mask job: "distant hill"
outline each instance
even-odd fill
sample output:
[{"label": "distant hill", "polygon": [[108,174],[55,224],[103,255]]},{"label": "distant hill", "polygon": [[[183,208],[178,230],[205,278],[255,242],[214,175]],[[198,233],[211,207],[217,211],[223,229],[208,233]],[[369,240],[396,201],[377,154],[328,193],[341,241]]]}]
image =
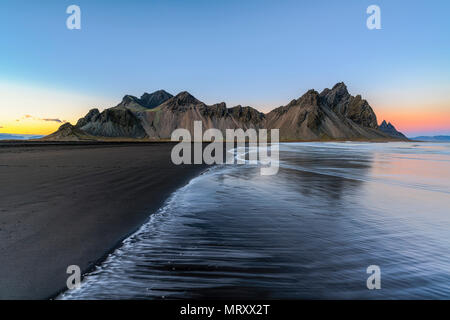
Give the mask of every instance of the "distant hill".
[{"label": "distant hill", "polygon": [[405,136],[399,132],[389,123],[384,122],[378,127],[377,118],[369,103],[359,95],[353,96],[348,92],[345,84],[341,82],[329,89],[325,89],[320,93],[311,89],[299,98],[266,114],[248,106],[236,106],[229,109],[224,102],[211,105],[206,104],[185,91],[174,96],[161,89],[150,94],[145,93],[139,98],[127,94],[118,105],[101,112],[97,109],[92,109],[73,126],[64,125],[56,132],[42,139],[47,140],[77,140],[111,138],[151,139],[155,140],[170,139],[172,132],[178,128],[185,128],[193,134],[193,121],[202,121],[203,129],[216,128],[223,132],[227,129],[263,129],[280,129],[280,139],[284,141],[339,140],[408,140]]},{"label": "distant hill", "polygon": [[97,138],[88,134],[84,131],[69,123],[65,123],[55,132],[43,138],[43,140],[52,141],[93,141],[97,140]]},{"label": "distant hill", "polygon": [[393,137],[395,137],[401,139],[407,139],[407,137],[405,135],[398,131],[396,129],[390,122],[386,122],[384,119],[383,121],[379,127],[379,131],[380,130],[388,134]]},{"label": "distant hill", "polygon": [[450,142],[450,136],[440,135],[438,136],[420,136],[412,138],[411,138],[412,140],[425,141],[442,142]]}]

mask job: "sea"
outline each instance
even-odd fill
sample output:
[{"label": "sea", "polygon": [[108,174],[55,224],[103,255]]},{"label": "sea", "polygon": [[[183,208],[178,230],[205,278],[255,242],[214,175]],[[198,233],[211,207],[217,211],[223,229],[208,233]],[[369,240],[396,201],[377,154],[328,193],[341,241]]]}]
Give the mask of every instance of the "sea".
[{"label": "sea", "polygon": [[261,176],[260,164],[251,163],[213,166],[174,193],[157,212],[149,212],[149,219],[139,230],[128,238],[94,270],[85,276],[80,287],[63,293],[59,299],[363,299],[450,299],[450,143],[393,142],[387,143],[331,142],[315,143],[280,143],[279,173],[271,176]]},{"label": "sea", "polygon": [[22,134],[14,134],[4,133],[0,133],[0,140],[25,140],[42,138],[44,136],[42,135]]}]

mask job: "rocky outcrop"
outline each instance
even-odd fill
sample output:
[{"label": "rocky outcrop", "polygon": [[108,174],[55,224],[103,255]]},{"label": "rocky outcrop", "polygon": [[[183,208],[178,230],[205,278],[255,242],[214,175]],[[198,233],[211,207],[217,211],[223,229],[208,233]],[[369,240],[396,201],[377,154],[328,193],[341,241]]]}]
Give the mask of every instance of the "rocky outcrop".
[{"label": "rocky outcrop", "polygon": [[97,138],[88,134],[82,130],[73,125],[69,123],[64,123],[66,124],[61,125],[57,131],[45,137],[41,138],[41,140],[50,141],[93,141],[97,140]]},{"label": "rocky outcrop", "polygon": [[107,109],[100,113],[97,109],[93,109],[83,118],[78,121],[76,127],[86,133],[90,135],[104,137],[114,137],[137,138],[141,138],[148,137],[138,117],[131,111],[127,109],[111,108],[112,109]]},{"label": "rocky outcrop", "polygon": [[185,91],[173,96],[165,91],[161,90],[149,94],[145,93],[139,98],[127,94],[118,105],[102,112],[97,109],[90,110],[86,116],[78,121],[75,127],[87,135],[99,137],[148,138],[157,140],[170,138],[173,131],[178,128],[188,129],[193,135],[193,127],[194,121],[202,121],[203,130],[211,128],[220,129],[224,134],[226,129],[249,128],[259,129],[263,128],[280,130],[280,139],[285,141],[304,140],[381,140],[404,139],[407,138],[384,122],[378,127],[377,118],[369,103],[359,95],[353,96],[349,93],[345,84],[341,82],[329,89],[325,89],[320,93],[311,89],[299,98],[266,114],[260,112],[253,108],[237,106],[228,109],[224,102],[210,105],[204,103]]},{"label": "rocky outcrop", "polygon": [[133,112],[140,112],[155,108],[168,100],[173,97],[171,94],[163,90],[159,90],[150,94],[145,92],[140,98],[130,95],[125,95],[122,100],[115,108],[118,109],[127,109]]},{"label": "rocky outcrop", "polygon": [[334,111],[338,115],[351,120],[355,123],[364,127],[377,128],[377,119],[374,112],[366,100],[362,99],[361,95],[354,96],[350,95],[345,84],[342,82],[337,84],[331,89],[324,89],[320,94],[320,102],[322,106],[327,107]]},{"label": "rocky outcrop", "polygon": [[228,112],[239,122],[252,124],[251,125],[251,127],[256,127],[254,128],[262,127],[265,120],[265,115],[255,109],[248,106],[243,107],[240,105],[234,107],[230,108]]},{"label": "rocky outcrop", "polygon": [[146,93],[142,95],[140,100],[141,102],[146,108],[151,109],[156,107],[160,105],[168,100],[174,96],[163,90],[159,90],[150,94]]},{"label": "rocky outcrop", "polygon": [[395,138],[407,140],[407,137],[403,134],[401,132],[397,131],[395,127],[389,122],[387,123],[384,119],[383,121],[379,127],[379,131],[380,130],[392,137]]},{"label": "rocky outcrop", "polygon": [[178,128],[184,128],[189,130],[193,136],[193,127],[194,121],[201,121],[204,129],[215,128],[221,130],[224,134],[226,129],[232,129],[241,128],[245,130],[249,128],[261,128],[263,125],[264,114],[259,112],[255,109],[248,107],[243,107],[239,106],[232,108],[227,108],[224,102],[212,105],[207,105],[196,98],[187,92],[183,92],[170,99],[153,110],[148,110],[140,114],[144,128],[149,136],[155,139],[170,139],[172,132]]},{"label": "rocky outcrop", "polygon": [[79,119],[76,125],[77,128],[81,128],[91,122],[95,121],[100,114],[99,110],[95,108],[90,110],[85,117]]},{"label": "rocky outcrop", "polygon": [[331,89],[324,89],[320,94],[314,90],[310,90],[297,100],[292,100],[288,105],[277,108],[270,112],[266,116],[266,127],[270,129],[280,128],[280,139],[285,140],[317,140],[340,139],[365,139],[369,140],[378,139],[389,139],[391,137],[377,129],[377,120],[374,112],[366,100],[363,100],[360,95],[354,96],[350,95],[344,83],[338,83]]}]

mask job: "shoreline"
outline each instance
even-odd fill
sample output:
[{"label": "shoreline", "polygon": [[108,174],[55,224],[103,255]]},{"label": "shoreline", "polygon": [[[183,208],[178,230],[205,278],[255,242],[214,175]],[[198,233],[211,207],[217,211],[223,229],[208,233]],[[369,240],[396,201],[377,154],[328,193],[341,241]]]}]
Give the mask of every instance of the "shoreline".
[{"label": "shoreline", "polygon": [[53,299],[66,290],[67,266],[74,264],[79,265],[83,276],[95,268],[128,237],[138,230],[173,194],[207,169],[207,165],[173,165],[170,160],[171,143],[152,143],[144,145],[131,143],[99,145],[51,145],[21,144],[0,149],[0,177],[4,182],[0,187],[0,253],[3,258],[0,267],[0,299]]},{"label": "shoreline", "polygon": [[[193,181],[199,178],[203,175],[210,171],[214,166],[209,167],[205,168],[196,175],[192,177],[188,180],[182,185],[181,185],[175,190],[171,193],[168,196],[157,210],[149,214],[146,220],[134,230],[133,230],[117,243],[110,251],[105,253],[92,267],[81,274],[81,281],[82,283],[86,276],[93,272],[107,260],[110,255],[114,253],[117,249],[121,248],[126,240],[131,237],[140,232],[141,228],[151,221],[151,217],[156,214],[168,204],[171,199],[175,194],[179,192],[189,185]],[[62,295],[70,289],[65,288],[52,296],[47,298],[47,300],[61,300],[57,298]]]},{"label": "shoreline", "polygon": [[[64,146],[109,146],[132,145],[146,145],[177,144],[184,141],[158,140],[144,140],[140,139],[118,140],[96,140],[62,141],[38,140],[31,139],[29,140],[0,140],[0,148],[17,147],[21,146],[26,147]],[[414,140],[410,139],[406,140],[400,139],[333,139],[322,140],[319,139],[315,140],[281,140],[277,143],[305,143],[318,142],[327,143],[332,142],[339,143],[352,142],[375,143],[406,142],[436,142],[434,141],[430,141]],[[213,143],[213,141],[202,141],[201,143],[206,144]],[[222,143],[228,143],[225,139]],[[267,143],[272,143],[269,139]],[[247,139],[245,143],[248,143]]]},{"label": "shoreline", "polygon": [[[194,176],[190,178],[169,194],[167,196],[162,203],[159,208],[156,209],[156,211],[149,213],[148,217],[139,225],[133,230],[132,230],[121,239],[114,245],[112,246],[110,250],[106,252],[95,262],[88,268],[81,273],[81,283],[87,275],[95,270],[99,266],[113,253],[122,246],[125,240],[132,236],[140,230],[142,226],[149,222],[152,215],[156,214],[159,210],[165,206],[167,202],[174,194],[188,185],[193,180],[197,178],[202,175],[210,169],[205,167],[204,169]],[[55,300],[61,295],[67,292],[68,288],[64,288],[58,292],[46,298],[45,300]]]},{"label": "shoreline", "polygon": [[[175,142],[45,142],[5,143],[0,142],[0,178],[5,182],[0,188],[0,253],[4,258],[4,262],[0,266],[0,299],[54,299],[67,290],[65,281],[69,275],[61,267],[76,263],[65,264],[57,258],[64,255],[63,261],[69,261],[73,248],[62,248],[58,241],[74,244],[77,250],[88,251],[80,254],[82,279],[106,259],[110,253],[120,247],[123,241],[137,231],[169,199],[172,194],[208,170],[209,166],[203,165],[188,165],[174,166],[170,160],[170,151]],[[120,184],[122,180],[139,179],[131,185],[139,189],[148,187],[148,191],[138,197],[139,206],[129,210],[123,206],[105,206],[106,200],[97,202],[97,198],[90,195],[101,190],[97,184],[84,190],[81,199],[75,198],[74,205],[82,203],[93,216],[89,217],[82,208],[69,208],[60,197],[62,193],[70,192],[74,185],[60,182],[61,177],[53,174],[55,170],[63,175],[63,180],[76,173],[82,172],[88,177],[92,175],[103,180],[116,168],[128,170],[115,180],[114,184]],[[149,169],[145,160],[155,161],[153,168],[144,172],[152,178],[167,180],[165,188],[154,199],[147,199],[160,185],[139,180],[142,173],[141,169]],[[66,239],[65,224],[71,224],[81,214],[88,223],[83,227],[77,226],[75,231],[69,231],[71,238]],[[123,200],[132,201],[136,199],[123,186],[116,189],[113,195],[119,202]],[[14,194],[14,188],[22,189],[24,184],[30,184],[28,192],[22,195],[18,192]],[[46,259],[59,266],[56,277],[53,269],[46,266]],[[34,192],[42,183],[51,183],[49,190]],[[83,187],[90,182],[83,179],[75,181],[75,188]],[[38,171],[46,171],[37,179],[28,179]],[[93,248],[85,248],[82,243],[91,239]],[[111,167],[105,173],[98,172],[102,165]],[[70,163],[73,156],[80,158],[82,163]],[[113,210],[114,218],[110,225],[101,225],[110,220],[112,214],[109,210]],[[49,237],[48,232],[53,232],[47,242],[40,243],[42,237]],[[46,216],[45,211],[52,211],[52,205],[58,209],[51,214]],[[107,233],[105,237],[95,235],[94,231]],[[61,213],[60,206],[65,208],[63,217],[58,217]],[[158,169],[169,170],[166,176]],[[48,165],[55,160],[62,161],[54,165]],[[7,213],[19,212],[18,217]],[[114,163],[115,156],[119,156],[118,163]],[[52,219],[58,219],[57,223],[52,223]],[[38,281],[51,284],[34,283]],[[8,197],[8,190],[12,198]],[[46,198],[45,202],[40,199]]]}]

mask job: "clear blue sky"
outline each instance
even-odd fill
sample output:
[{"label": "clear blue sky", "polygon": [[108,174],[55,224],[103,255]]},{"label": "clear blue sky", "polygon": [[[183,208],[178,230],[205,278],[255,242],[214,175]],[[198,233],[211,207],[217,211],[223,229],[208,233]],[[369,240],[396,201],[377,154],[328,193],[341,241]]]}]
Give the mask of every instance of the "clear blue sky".
[{"label": "clear blue sky", "polygon": [[[450,134],[450,1],[362,0],[323,1],[207,0],[93,1],[17,1],[2,0],[0,4],[0,83],[21,87],[60,91],[91,97],[100,104],[117,103],[125,93],[137,95],[162,88],[172,93],[187,90],[208,104],[223,101],[230,105],[241,104],[250,105],[264,111],[286,103],[311,88],[321,90],[339,81],[346,82],[352,94],[361,93],[381,116],[385,116],[410,134]],[[381,7],[382,30],[367,30],[366,25],[366,9],[372,3]],[[66,29],[66,8],[73,3],[81,7],[82,30]],[[35,117],[72,117],[67,109],[81,111],[60,101],[60,110],[50,109],[41,115],[37,109]],[[428,129],[412,125],[427,111],[424,121],[432,123]],[[410,111],[417,115],[402,124],[402,114],[412,117]],[[6,107],[0,99],[0,123]],[[92,106],[87,104],[83,113]]]}]

